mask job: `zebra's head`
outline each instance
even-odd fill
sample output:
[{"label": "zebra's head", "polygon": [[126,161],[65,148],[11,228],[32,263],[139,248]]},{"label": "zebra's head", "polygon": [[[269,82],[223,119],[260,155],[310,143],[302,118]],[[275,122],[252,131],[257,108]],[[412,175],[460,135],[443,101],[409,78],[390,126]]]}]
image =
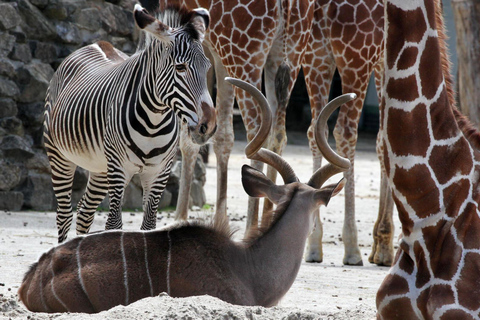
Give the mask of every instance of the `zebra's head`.
[{"label": "zebra's head", "polygon": [[152,54],[156,69],[154,81],[156,99],[164,106],[171,107],[187,126],[192,141],[198,144],[204,144],[216,132],[216,114],[213,103],[207,87],[206,75],[211,65],[203,50],[202,43],[209,24],[209,12],[203,8],[191,10],[174,6],[157,13],[155,17],[149,14],[144,8],[137,4],[134,11],[134,17],[138,26],[146,32],[143,50],[149,50]]}]

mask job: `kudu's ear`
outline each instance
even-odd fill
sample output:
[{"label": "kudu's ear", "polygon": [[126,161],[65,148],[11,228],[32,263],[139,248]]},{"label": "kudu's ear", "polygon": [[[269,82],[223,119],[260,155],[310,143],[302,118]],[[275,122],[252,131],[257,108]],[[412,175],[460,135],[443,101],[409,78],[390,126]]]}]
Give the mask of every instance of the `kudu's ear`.
[{"label": "kudu's ear", "polygon": [[268,178],[261,172],[247,165],[242,165],[242,182],[244,189],[249,196],[254,197],[265,197],[269,198],[272,202],[276,204],[280,199],[284,193],[282,188],[276,185]]},{"label": "kudu's ear", "polygon": [[134,18],[136,23],[140,29],[144,30],[163,42],[171,42],[171,28],[167,25],[164,24],[152,16],[140,5],[136,3],[134,10]]},{"label": "kudu's ear", "polygon": [[319,205],[323,205],[327,206],[331,198],[335,196],[342,190],[344,186],[346,181],[342,178],[337,184],[334,184],[328,185],[318,190],[315,194],[315,199],[318,204]]},{"label": "kudu's ear", "polygon": [[209,11],[207,9],[203,8],[198,8],[193,10],[194,12],[193,17],[192,15],[191,21],[193,25],[199,34],[200,38],[200,42],[203,42],[206,30],[209,27],[210,19]]}]

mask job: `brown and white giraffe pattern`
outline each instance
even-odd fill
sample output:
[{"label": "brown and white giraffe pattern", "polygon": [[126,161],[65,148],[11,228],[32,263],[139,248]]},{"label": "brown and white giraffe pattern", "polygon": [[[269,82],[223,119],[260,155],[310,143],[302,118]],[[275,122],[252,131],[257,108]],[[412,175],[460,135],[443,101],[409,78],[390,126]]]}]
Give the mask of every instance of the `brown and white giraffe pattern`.
[{"label": "brown and white giraffe pattern", "polygon": [[[314,0],[268,0],[250,1],[244,0],[230,1],[208,0],[182,0],[187,7],[204,7],[209,9],[211,24],[206,34],[206,44],[214,56],[217,79],[217,133],[214,139],[214,149],[217,159],[217,187],[216,220],[226,216],[227,164],[233,145],[232,107],[235,95],[247,133],[247,139],[251,140],[257,131],[260,121],[256,104],[250,95],[242,90],[235,90],[224,82],[224,77],[229,76],[247,81],[260,88],[263,70],[266,78],[266,94],[274,115],[274,120],[269,148],[280,155],[286,143],[285,120],[285,110],[276,110],[277,104],[274,88],[274,79],[280,64],[285,61],[291,70],[290,76],[289,93],[291,92],[300,69],[307,41],[310,36],[314,5]],[[258,199],[249,199],[249,224],[256,224],[258,212]],[[276,173],[270,169],[268,176],[273,180]],[[261,168],[261,164],[255,163],[254,167]]]},{"label": "brown and white giraffe pattern", "polygon": [[378,319],[424,319],[480,319],[479,281],[480,261],[480,212],[478,206],[480,198],[479,185],[480,155],[468,142],[457,125],[448,97],[445,78],[451,70],[442,70],[441,55],[445,56],[445,41],[437,35],[444,30],[437,30],[437,26],[443,26],[439,0],[416,1],[394,0],[386,2],[386,49],[384,102],[382,100],[381,121],[384,131],[383,141],[385,166],[402,223],[403,237],[392,268],[380,287],[377,296]]},{"label": "brown and white giraffe pattern", "polygon": [[[352,92],[357,95],[357,99],[342,106],[334,133],[337,144],[337,150],[344,156],[348,157],[353,165],[357,138],[357,128],[371,72],[375,71],[377,92],[380,92],[381,79],[383,71],[383,37],[384,13],[382,0],[368,0],[364,1],[354,0],[317,0],[315,5],[314,20],[312,33],[303,62],[303,66],[312,109],[312,119],[316,118],[322,107],[328,102],[331,81],[336,66],[341,76],[343,92]],[[355,217],[354,188],[354,173],[352,165],[351,170],[345,173],[347,184],[345,188],[345,216],[343,234],[345,249],[344,264],[362,264],[362,260],[358,246]],[[306,261],[322,261],[322,229],[320,224],[315,233],[309,238]],[[313,155],[314,171],[321,165],[322,156],[314,143],[313,119],[308,131],[309,145]],[[389,249],[390,253],[377,254],[383,257],[375,262],[380,264],[387,263],[391,258],[393,249]],[[394,247],[390,244],[381,248]]]}]

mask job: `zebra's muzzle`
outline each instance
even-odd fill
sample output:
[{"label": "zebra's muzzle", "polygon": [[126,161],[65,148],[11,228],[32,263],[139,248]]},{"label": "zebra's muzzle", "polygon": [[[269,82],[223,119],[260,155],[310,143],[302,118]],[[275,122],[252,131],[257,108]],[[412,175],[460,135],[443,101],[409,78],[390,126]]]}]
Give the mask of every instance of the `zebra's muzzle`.
[{"label": "zebra's muzzle", "polygon": [[216,123],[216,114],[215,110],[212,105],[206,102],[202,102],[201,105],[202,112],[203,114],[200,120],[196,126],[190,126],[189,131],[193,142],[200,145],[204,144],[213,136],[216,131],[217,126]]}]

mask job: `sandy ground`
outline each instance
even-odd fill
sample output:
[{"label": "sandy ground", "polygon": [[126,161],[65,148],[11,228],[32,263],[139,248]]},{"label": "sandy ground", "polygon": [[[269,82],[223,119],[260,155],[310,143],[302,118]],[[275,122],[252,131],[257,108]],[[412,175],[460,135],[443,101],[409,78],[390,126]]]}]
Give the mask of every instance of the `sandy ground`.
[{"label": "sandy ground", "polygon": [[[22,278],[29,265],[36,261],[41,254],[56,244],[55,214],[51,212],[0,212],[0,319],[179,319],[371,319],[375,317],[375,294],[388,269],[368,263],[372,240],[371,232],[377,215],[380,175],[379,165],[374,149],[374,138],[359,140],[355,165],[356,195],[356,216],[359,239],[364,264],[361,268],[342,265],[343,251],[342,232],[344,199],[343,192],[331,200],[329,207],[321,209],[321,218],[324,223],[324,261],[320,263],[302,263],[297,279],[278,307],[270,308],[233,306],[208,296],[176,299],[164,295],[139,301],[126,307],[120,306],[90,317],[84,314],[35,314],[26,310],[16,297]],[[237,140],[229,164],[229,186],[228,205],[231,224],[240,228],[235,237],[241,238],[245,225],[245,209],[247,197],[241,186],[240,177],[241,165],[250,163],[243,154],[245,142]],[[304,136],[289,136],[289,143],[283,156],[293,167],[302,181],[307,181],[311,173],[312,161]],[[212,210],[192,210],[190,217],[200,217],[212,213],[215,200],[216,181],[215,158],[213,153],[207,166],[207,202],[212,205]],[[138,230],[141,223],[142,213],[123,212],[124,229]],[[106,213],[97,213],[92,230],[103,230],[106,218]],[[164,212],[159,215],[159,226],[174,222],[172,212]],[[395,213],[395,240],[400,232],[400,225]],[[68,238],[72,238],[76,235],[71,231]]]}]

